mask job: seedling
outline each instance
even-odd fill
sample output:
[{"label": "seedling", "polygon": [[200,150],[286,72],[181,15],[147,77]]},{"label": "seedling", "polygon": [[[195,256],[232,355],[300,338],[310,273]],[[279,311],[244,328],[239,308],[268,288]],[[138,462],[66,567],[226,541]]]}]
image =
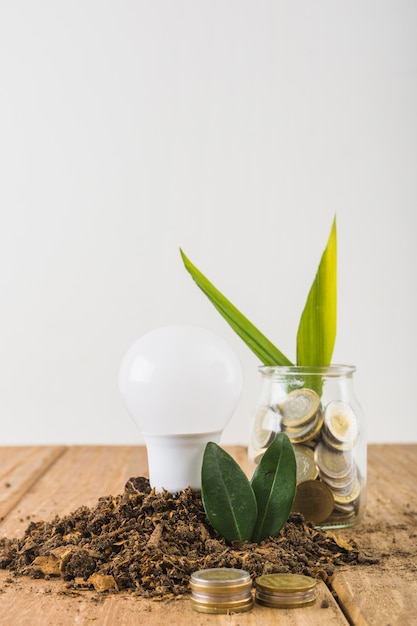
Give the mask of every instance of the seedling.
[{"label": "seedling", "polygon": [[279,433],[263,455],[250,482],[238,464],[228,453],[215,443],[208,443],[203,456],[201,489],[203,505],[208,519],[213,528],[230,543],[249,541],[258,543],[267,538],[278,534],[288,518],[296,491],[296,461],[292,445],[286,433]]}]

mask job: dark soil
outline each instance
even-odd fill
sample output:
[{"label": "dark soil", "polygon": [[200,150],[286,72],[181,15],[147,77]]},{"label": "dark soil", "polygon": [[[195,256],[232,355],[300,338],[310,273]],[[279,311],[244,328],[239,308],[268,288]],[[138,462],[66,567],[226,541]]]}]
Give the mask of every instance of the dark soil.
[{"label": "dark soil", "polygon": [[190,574],[196,570],[214,567],[236,567],[248,571],[254,578],[261,574],[278,572],[299,573],[329,581],[337,566],[360,563],[363,559],[356,545],[339,539],[332,533],[316,529],[297,514],[292,514],[280,534],[259,544],[243,543],[230,545],[208,524],[199,493],[189,489],[173,494],[156,492],[150,489],[148,480],[142,477],[129,479],[122,495],[102,497],[94,508],[83,506],[63,518],[56,517],[50,522],[39,521],[30,523],[23,537],[0,540],[0,568],[7,569],[17,575],[28,575],[34,577],[60,577],[66,581],[68,587],[84,588],[93,587],[98,591],[116,592],[126,590],[147,598],[164,599],[188,593]]}]

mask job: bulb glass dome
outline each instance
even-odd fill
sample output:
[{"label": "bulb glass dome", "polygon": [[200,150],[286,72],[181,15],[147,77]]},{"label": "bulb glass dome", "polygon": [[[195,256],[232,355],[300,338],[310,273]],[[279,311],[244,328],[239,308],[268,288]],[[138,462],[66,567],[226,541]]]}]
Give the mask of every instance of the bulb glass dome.
[{"label": "bulb glass dome", "polygon": [[242,370],[240,362],[229,344],[220,336],[210,330],[193,326],[178,325],[158,328],[140,337],[128,350],[122,361],[119,376],[119,386],[121,395],[129,412],[143,433],[166,435],[215,432],[222,431],[230,419],[240,397],[242,386]]}]

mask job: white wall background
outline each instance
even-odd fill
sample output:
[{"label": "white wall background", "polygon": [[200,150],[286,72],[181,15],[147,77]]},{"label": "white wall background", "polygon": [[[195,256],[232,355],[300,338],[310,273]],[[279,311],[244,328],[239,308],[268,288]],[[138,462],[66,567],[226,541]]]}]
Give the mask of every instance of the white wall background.
[{"label": "white wall background", "polygon": [[234,346],[245,368],[245,391],[224,437],[224,443],[247,443],[251,413],[259,392],[258,362],[200,292],[182,266],[178,247],[290,358],[295,358],[295,339],[299,318],[336,212],[338,223],[339,262],[338,332],[334,361],[357,364],[356,389],[368,421],[369,442],[417,441],[416,360],[417,42],[417,3],[413,0],[290,1],[274,0],[70,0],[3,0],[0,5],[0,444],[87,443],[142,443],[142,438],[124,408],[117,389],[118,368],[124,352],[135,339],[152,328],[173,322],[203,325],[222,334]]}]

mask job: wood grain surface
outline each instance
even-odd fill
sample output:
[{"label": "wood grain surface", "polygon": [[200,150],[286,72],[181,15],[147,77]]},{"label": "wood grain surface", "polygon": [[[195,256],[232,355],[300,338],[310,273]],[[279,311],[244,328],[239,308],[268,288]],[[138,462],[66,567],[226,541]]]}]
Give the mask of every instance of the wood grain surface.
[{"label": "wood grain surface", "polygon": [[[299,626],[344,625],[407,626],[417,624],[417,445],[371,445],[368,451],[368,504],[365,519],[355,527],[336,532],[340,536],[355,540],[370,561],[359,566],[343,566],[337,569],[331,589],[319,581],[316,604],[300,609],[273,609],[257,606],[250,612],[233,615],[206,615],[192,611],[188,597],[166,602],[159,602],[134,597],[127,593],[110,595],[87,591],[68,592],[63,581],[12,577],[10,572],[0,570],[0,623],[5,626],[64,626],[76,624],[90,624],[126,626],[141,624],[148,626],[171,624],[201,626],[214,624]],[[99,497],[121,493],[127,479],[132,476],[147,475],[147,460],[145,447],[113,446],[51,447],[0,447],[0,536],[21,536],[30,521],[50,520],[56,515],[63,515],[82,505],[94,506]],[[228,449],[250,476],[253,470],[242,446],[233,446]]]}]

